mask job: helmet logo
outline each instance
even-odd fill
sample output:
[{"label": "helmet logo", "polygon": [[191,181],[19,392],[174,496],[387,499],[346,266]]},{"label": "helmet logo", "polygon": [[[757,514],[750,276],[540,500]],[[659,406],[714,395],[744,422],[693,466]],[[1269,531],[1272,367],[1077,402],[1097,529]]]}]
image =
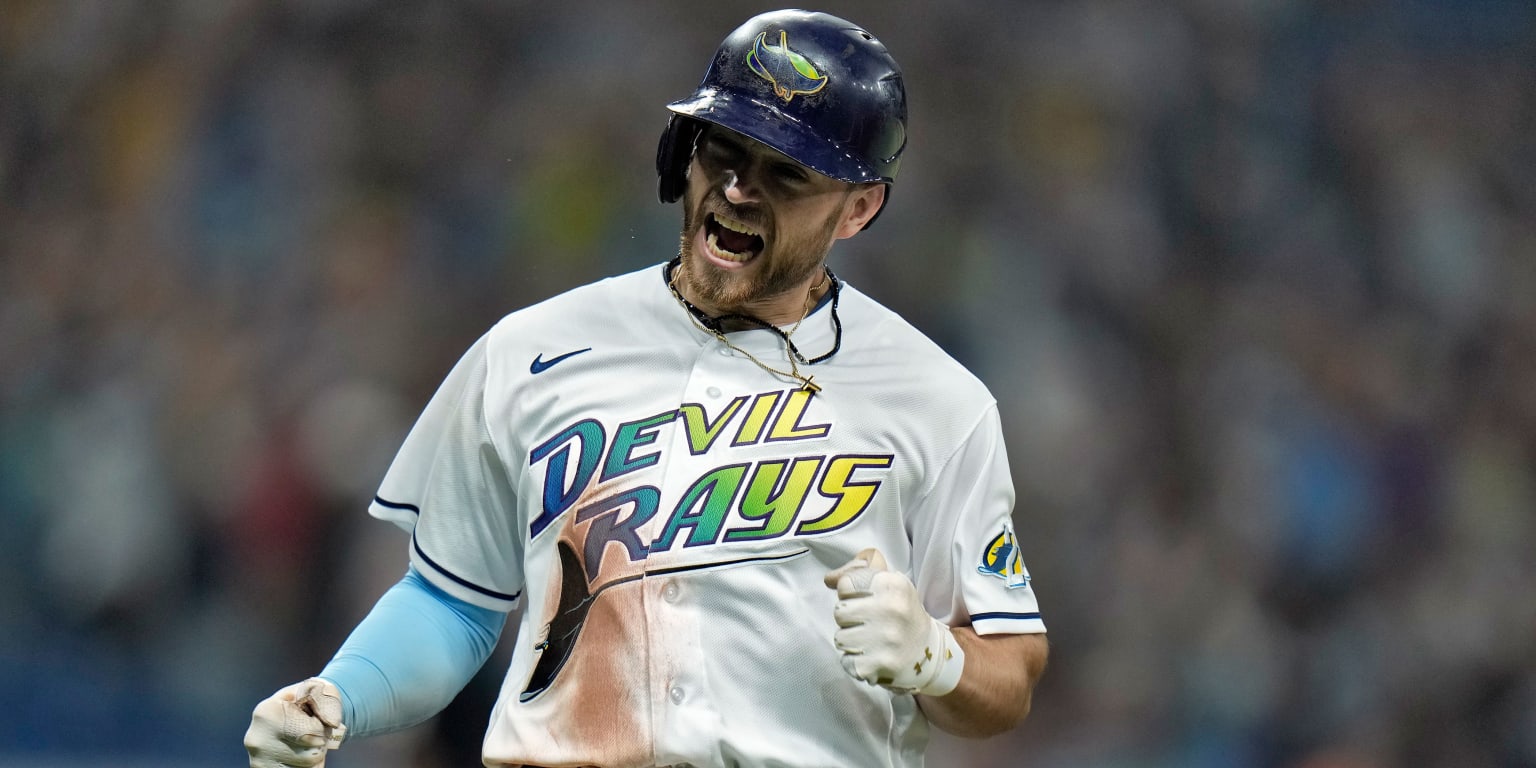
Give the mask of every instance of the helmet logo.
[{"label": "helmet logo", "polygon": [[771,46],[766,43],[766,31],[759,34],[746,58],[749,68],[772,85],[775,94],[787,103],[797,94],[807,95],[816,93],[826,85],[828,78],[817,70],[803,55],[790,49],[787,43],[787,32],[781,29],[778,46]]}]

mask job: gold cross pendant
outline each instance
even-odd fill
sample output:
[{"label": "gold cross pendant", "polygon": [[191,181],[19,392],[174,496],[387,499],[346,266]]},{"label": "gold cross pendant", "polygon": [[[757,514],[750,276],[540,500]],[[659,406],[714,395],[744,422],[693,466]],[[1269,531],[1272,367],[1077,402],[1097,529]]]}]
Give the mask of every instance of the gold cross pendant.
[{"label": "gold cross pendant", "polygon": [[814,376],[804,378],[803,386],[802,389],[809,391],[812,393],[817,393],[821,391],[823,387],[813,382]]}]

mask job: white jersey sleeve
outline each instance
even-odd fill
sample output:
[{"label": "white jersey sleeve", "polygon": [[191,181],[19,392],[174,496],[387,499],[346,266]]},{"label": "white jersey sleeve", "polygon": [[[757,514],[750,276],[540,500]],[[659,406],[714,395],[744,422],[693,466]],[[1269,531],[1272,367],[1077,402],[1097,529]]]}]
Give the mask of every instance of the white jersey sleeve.
[{"label": "white jersey sleeve", "polygon": [[1046,631],[1022,556],[1020,537],[1015,533],[1012,511],[1015,495],[996,406],[986,409],[974,430],[946,462],[933,487],[919,501],[910,519],[912,526],[914,580],[929,612],[952,626],[972,626],[978,634],[1009,633],[1040,633]]},{"label": "white jersey sleeve", "polygon": [[517,529],[514,494],[503,461],[485,420],[488,336],[479,339],[457,363],[419,417],[393,461],[370,508],[370,515],[393,522],[411,533],[409,557],[420,573],[437,587],[466,602],[501,612],[517,607],[524,581],[522,539]]}]

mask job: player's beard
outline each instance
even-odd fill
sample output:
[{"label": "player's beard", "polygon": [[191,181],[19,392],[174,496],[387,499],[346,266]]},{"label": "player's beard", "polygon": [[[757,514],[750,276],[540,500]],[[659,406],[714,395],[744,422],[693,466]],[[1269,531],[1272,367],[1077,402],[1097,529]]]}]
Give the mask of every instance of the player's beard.
[{"label": "player's beard", "polygon": [[[759,206],[733,206],[712,189],[692,209],[685,209],[681,236],[682,280],[691,301],[719,314],[752,312],[750,307],[800,289],[820,271],[833,242],[842,211],[841,206],[835,207],[818,227],[800,230],[797,234],[784,236]],[[746,270],[722,270],[710,264],[696,252],[695,243],[708,211],[718,211],[775,237],[766,238],[763,252],[754,257],[759,263]]]}]

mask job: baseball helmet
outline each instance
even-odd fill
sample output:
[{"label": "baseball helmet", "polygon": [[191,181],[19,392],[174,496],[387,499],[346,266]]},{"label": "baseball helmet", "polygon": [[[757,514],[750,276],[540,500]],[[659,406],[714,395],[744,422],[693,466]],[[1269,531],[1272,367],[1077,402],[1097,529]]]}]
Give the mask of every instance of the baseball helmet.
[{"label": "baseball helmet", "polygon": [[859,26],[830,14],[786,9],[757,15],[735,30],[721,43],[694,94],[666,105],[672,113],[658,147],[659,199],[670,204],[682,196],[695,143],[706,122],[719,125],[758,141],[827,176],[851,183],[880,182],[889,185],[894,181],[906,140],[906,99],[901,69],[882,43]]}]

